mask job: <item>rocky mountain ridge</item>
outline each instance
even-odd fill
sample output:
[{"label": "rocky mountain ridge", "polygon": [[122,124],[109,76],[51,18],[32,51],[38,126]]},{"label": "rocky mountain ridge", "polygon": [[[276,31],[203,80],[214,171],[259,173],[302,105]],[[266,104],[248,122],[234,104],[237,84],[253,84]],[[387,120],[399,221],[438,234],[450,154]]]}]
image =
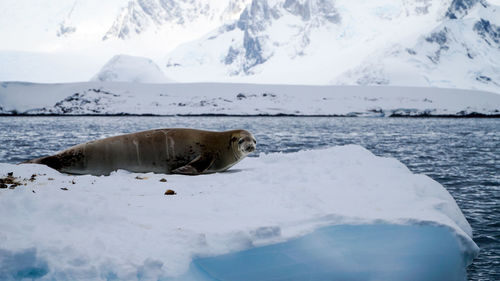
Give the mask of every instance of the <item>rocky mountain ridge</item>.
[{"label": "rocky mountain ridge", "polygon": [[225,21],[232,20],[242,12],[245,6],[249,1],[245,0],[209,1],[187,0],[130,0],[127,4],[127,6],[122,9],[110,28],[103,37],[103,40],[108,40],[113,38],[126,39],[139,35],[149,29],[155,28],[160,31],[163,25],[177,25],[184,26],[188,25],[199,24],[198,20],[212,21],[220,25]]}]

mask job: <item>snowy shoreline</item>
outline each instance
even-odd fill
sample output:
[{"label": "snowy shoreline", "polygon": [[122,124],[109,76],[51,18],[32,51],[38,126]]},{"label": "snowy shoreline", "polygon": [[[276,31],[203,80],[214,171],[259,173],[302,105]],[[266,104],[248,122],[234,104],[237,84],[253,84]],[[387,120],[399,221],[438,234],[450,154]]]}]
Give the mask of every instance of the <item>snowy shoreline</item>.
[{"label": "snowy shoreline", "polygon": [[272,115],[268,114],[250,115],[226,114],[183,114],[167,115],[145,114],[131,114],[127,113],[109,114],[45,114],[5,113],[1,113],[0,117],[121,117],[119,116],[128,117],[126,116],[135,117],[297,117],[302,118],[313,117],[350,118],[424,118],[451,118],[449,119],[476,118],[480,119],[487,118],[500,118],[500,114],[486,114],[473,112],[461,115],[434,115],[423,113],[420,115],[406,115],[394,114],[387,116],[373,116],[339,115],[305,115],[283,114],[278,114]]},{"label": "snowy shoreline", "polygon": [[[178,175],[142,174],[119,171],[103,177],[64,175],[43,165],[26,164],[16,165],[0,163],[0,177],[11,175],[20,185],[0,189],[0,211],[3,215],[0,221],[0,263],[3,255],[7,265],[1,266],[0,275],[13,276],[19,271],[42,267],[43,279],[105,279],[109,275],[120,279],[134,279],[145,271],[154,279],[179,277],[187,271],[192,260],[198,257],[212,257],[286,241],[303,236],[325,226],[342,225],[370,225],[377,224],[442,226],[456,236],[462,267],[466,267],[479,252],[472,238],[472,230],[453,198],[440,184],[426,176],[411,173],[406,166],[394,159],[378,157],[360,146],[349,145],[326,149],[303,151],[288,154],[274,153],[246,159],[227,172],[193,177]],[[29,263],[18,263],[23,254],[31,259]],[[175,190],[175,195],[163,195],[167,189]]]},{"label": "snowy shoreline", "polygon": [[500,95],[482,91],[434,88],[372,86],[323,86],[214,83],[189,83],[147,84],[120,82],[90,82],[59,84],[39,84],[16,82],[2,82],[0,86],[0,115],[5,116],[64,116],[68,115],[83,116],[120,116],[124,115],[141,116],[317,116],[340,117],[500,117]]}]

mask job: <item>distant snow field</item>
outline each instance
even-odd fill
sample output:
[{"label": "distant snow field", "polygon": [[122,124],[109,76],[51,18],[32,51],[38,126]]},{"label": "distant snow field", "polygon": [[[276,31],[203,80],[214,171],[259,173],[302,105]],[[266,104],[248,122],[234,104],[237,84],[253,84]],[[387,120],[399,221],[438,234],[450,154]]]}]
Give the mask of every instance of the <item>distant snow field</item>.
[{"label": "distant snow field", "polygon": [[153,84],[110,82],[93,82],[58,84],[37,84],[13,82],[0,83],[0,114],[20,114],[43,115],[47,114],[66,115],[108,115],[119,114],[192,115],[214,114],[229,115],[305,115],[372,116],[376,117],[399,116],[468,116],[478,114],[499,116],[500,112],[500,95],[481,91],[431,88],[375,86],[307,86],[216,83],[183,83]]},{"label": "distant snow field", "polygon": [[[451,262],[465,274],[465,268],[479,251],[472,239],[471,228],[452,197],[440,184],[426,176],[413,174],[401,163],[394,159],[378,157],[360,146],[350,145],[288,154],[274,153],[246,159],[227,172],[200,176],[141,174],[118,171],[103,177],[64,175],[45,166],[30,164],[0,164],[0,176],[20,185],[9,183],[0,190],[0,279],[42,278],[48,280],[59,279],[117,279],[122,280],[143,279],[186,280],[194,270],[204,268],[207,273],[233,275],[219,280],[242,280],[254,273],[243,270],[243,265],[237,266],[240,256],[223,256],[245,250],[267,251],[266,266],[282,261],[282,268],[267,272],[305,272],[313,276],[331,259],[344,262],[339,276],[372,276],[376,280],[403,280],[412,277],[416,269],[391,257],[419,257],[417,263],[433,275],[443,270],[442,262],[437,263],[424,254],[430,251],[447,255],[446,264]],[[341,250],[321,251],[315,257],[298,255],[297,248],[312,247],[318,250],[335,245],[335,237],[339,238]],[[382,251],[374,251],[380,241],[388,239],[382,233],[400,233],[399,242]],[[400,237],[411,237],[426,247],[413,247]],[[368,260],[369,271],[359,271],[356,262]],[[355,237],[363,237],[362,248],[349,242]],[[254,271],[266,272],[262,259]],[[231,272],[219,273],[228,266],[228,261],[233,264]],[[313,242],[330,240],[330,244],[321,245]],[[163,195],[169,189],[173,190],[175,195]],[[288,256],[279,257],[275,254],[285,252]],[[360,266],[365,269],[367,265],[363,262]],[[398,224],[409,228],[397,228]],[[384,262],[376,262],[379,256]],[[263,252],[249,252],[255,255]]]}]

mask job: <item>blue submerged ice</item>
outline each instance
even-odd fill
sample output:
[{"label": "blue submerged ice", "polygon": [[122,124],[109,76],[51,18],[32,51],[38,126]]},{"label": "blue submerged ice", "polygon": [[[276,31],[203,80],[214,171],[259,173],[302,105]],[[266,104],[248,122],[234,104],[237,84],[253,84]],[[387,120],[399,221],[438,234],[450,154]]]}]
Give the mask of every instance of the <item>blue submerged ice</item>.
[{"label": "blue submerged ice", "polygon": [[448,228],[426,225],[393,225],[377,224],[375,225],[339,225],[322,228],[302,237],[281,243],[249,249],[244,251],[212,257],[197,258],[192,262],[188,273],[175,280],[262,280],[396,280],[466,280],[467,259],[460,247],[456,236]]}]

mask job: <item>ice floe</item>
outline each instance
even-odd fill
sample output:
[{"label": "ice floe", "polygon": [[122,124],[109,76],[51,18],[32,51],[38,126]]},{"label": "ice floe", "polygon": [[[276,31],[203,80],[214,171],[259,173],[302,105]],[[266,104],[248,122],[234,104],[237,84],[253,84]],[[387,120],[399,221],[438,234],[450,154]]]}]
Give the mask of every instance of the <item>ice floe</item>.
[{"label": "ice floe", "polygon": [[[108,176],[77,176],[62,174],[45,166],[32,164],[0,164],[0,177],[12,179],[0,191],[0,279],[28,278],[57,279],[181,279],[193,270],[193,260],[204,266],[213,261],[203,259],[270,247],[307,238],[316,233],[328,233],[329,227],[368,226],[381,225],[438,228],[455,238],[458,251],[455,256],[460,258],[464,268],[479,251],[472,239],[472,230],[453,198],[439,183],[424,175],[414,174],[396,159],[377,157],[361,146],[349,145],[287,154],[274,153],[246,159],[226,172],[208,175],[192,176],[132,173],[120,170]],[[172,190],[176,194],[166,195],[166,190]]]}]

